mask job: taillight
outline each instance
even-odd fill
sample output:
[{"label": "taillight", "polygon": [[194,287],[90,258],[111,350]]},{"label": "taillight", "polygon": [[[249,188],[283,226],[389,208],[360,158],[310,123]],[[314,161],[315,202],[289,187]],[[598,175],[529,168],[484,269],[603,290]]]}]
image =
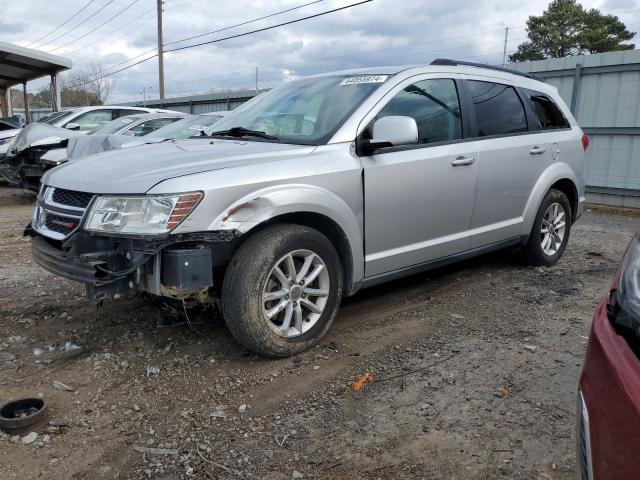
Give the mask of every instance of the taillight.
[{"label": "taillight", "polygon": [[587,135],[583,135],[581,139],[582,145],[585,152],[588,150],[590,142],[589,138]]},{"label": "taillight", "polygon": [[635,234],[628,247],[619,270],[613,283],[611,293],[609,300],[609,314],[612,321],[618,325],[632,329],[636,334],[640,336],[640,232]]}]

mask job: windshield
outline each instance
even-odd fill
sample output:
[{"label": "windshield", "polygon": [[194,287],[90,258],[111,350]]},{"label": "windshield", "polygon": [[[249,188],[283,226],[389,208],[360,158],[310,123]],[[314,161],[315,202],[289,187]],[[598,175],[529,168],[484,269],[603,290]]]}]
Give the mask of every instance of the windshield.
[{"label": "windshield", "polygon": [[[269,141],[278,141],[284,143],[291,143],[319,145],[327,142],[352,112],[375,90],[387,79],[387,75],[338,75],[307,79],[291,82],[261,95],[246,103],[205,132],[210,135],[238,128],[261,132],[278,138]],[[252,140],[265,141],[259,137],[251,136],[244,137],[241,132],[233,131],[233,135]]]},{"label": "windshield", "polygon": [[124,128],[133,123],[134,119],[127,117],[121,117],[121,118],[114,120],[95,130],[89,133],[92,134],[114,134]]},{"label": "windshield", "polygon": [[54,118],[58,117],[59,116],[65,112],[54,112],[41,117],[34,121],[34,123],[46,123]]},{"label": "windshield", "polygon": [[194,136],[201,135],[201,131],[214,124],[224,116],[221,115],[195,115],[197,116],[188,117],[165,126],[145,136],[148,138],[176,139],[185,139]]}]

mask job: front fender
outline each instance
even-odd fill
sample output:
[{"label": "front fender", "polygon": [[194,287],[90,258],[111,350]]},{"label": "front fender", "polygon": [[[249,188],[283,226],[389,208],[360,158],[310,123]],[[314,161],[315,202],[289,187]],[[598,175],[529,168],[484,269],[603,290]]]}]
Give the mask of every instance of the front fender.
[{"label": "front fender", "polygon": [[296,213],[312,213],[325,216],[337,224],[345,234],[351,250],[353,273],[352,283],[360,282],[364,275],[364,261],[362,224],[363,226],[362,212],[354,212],[345,201],[331,191],[316,186],[299,184],[289,184],[270,187],[259,190],[247,195],[227,206],[215,219],[209,227],[208,231],[225,230],[234,230],[246,234],[259,225],[281,215]]},{"label": "front fender", "polygon": [[544,197],[551,187],[558,181],[567,179],[572,182],[576,190],[578,204],[583,201],[584,195],[584,185],[580,178],[577,177],[573,169],[565,163],[559,162],[551,165],[541,174],[532,190],[524,209],[522,229],[521,235],[527,238],[530,234],[541,203]]}]

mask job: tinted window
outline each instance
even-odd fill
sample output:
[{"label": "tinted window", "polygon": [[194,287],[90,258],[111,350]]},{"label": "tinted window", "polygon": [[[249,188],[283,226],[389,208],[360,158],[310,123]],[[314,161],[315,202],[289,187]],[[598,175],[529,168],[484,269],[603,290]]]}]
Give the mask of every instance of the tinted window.
[{"label": "tinted window", "polygon": [[147,112],[139,110],[134,110],[120,109],[116,111],[117,113],[117,118],[118,118],[130,115],[137,115],[142,114]]},{"label": "tinted window", "polygon": [[554,102],[546,95],[540,92],[524,89],[533,107],[537,119],[538,127],[544,130],[545,129],[567,128],[570,126],[566,118]]},{"label": "tinted window", "polygon": [[462,138],[461,117],[457,89],[454,81],[450,79],[435,79],[418,82],[407,87],[390,100],[377,116],[379,118],[390,116],[408,116],[414,118],[418,126],[420,144],[448,141]]},{"label": "tinted window", "polygon": [[108,109],[104,109],[85,113],[70,121],[79,125],[80,125],[80,131],[87,131],[96,130],[112,120],[112,110]]},{"label": "tinted window", "polygon": [[476,81],[467,82],[475,109],[479,137],[507,134],[527,131],[527,125],[525,111],[521,101],[513,87],[496,83]]}]

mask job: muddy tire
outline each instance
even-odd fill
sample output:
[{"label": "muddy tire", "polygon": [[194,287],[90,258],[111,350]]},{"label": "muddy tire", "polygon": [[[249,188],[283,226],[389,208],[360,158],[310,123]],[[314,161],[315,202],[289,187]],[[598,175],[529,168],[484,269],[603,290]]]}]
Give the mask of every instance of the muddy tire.
[{"label": "muddy tire", "polygon": [[340,258],[330,241],[318,231],[307,227],[289,224],[278,224],[264,228],[253,235],[240,246],[229,263],[224,278],[222,292],[223,316],[233,337],[248,349],[258,354],[269,357],[284,357],[297,354],[316,344],[329,328],[335,316],[341,299],[343,278]]},{"label": "muddy tire", "polygon": [[537,214],[527,243],[523,251],[524,260],[528,265],[543,266],[552,266],[561,258],[566,248],[570,235],[572,220],[572,212],[568,197],[562,192],[552,188],[544,197]]}]

